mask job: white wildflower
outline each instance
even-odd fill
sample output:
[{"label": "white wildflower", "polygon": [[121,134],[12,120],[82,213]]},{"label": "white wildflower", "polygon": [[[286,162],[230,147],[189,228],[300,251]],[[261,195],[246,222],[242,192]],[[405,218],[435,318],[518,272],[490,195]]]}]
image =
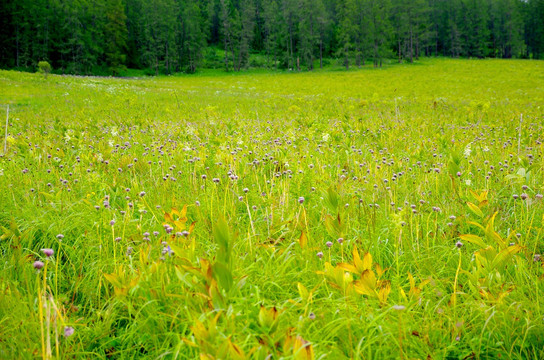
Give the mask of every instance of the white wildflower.
[{"label": "white wildflower", "polygon": [[466,157],[470,156],[470,155],[472,151],[471,147],[471,143],[470,143],[465,147],[464,152],[464,156]]}]

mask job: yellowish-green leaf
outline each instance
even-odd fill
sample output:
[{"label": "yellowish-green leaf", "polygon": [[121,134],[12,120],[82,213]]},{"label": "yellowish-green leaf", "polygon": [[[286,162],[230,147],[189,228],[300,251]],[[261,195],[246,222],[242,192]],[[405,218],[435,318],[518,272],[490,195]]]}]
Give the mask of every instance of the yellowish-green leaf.
[{"label": "yellowish-green leaf", "polygon": [[480,208],[476,205],[470,202],[467,202],[467,204],[470,210],[476,215],[480,217],[483,217],[484,215]]},{"label": "yellowish-green leaf", "polygon": [[515,254],[519,253],[522,249],[523,248],[519,245],[515,245],[507,247],[499,252],[494,259],[492,265],[493,268],[500,269],[504,267],[513,257]]},{"label": "yellowish-green leaf", "polygon": [[299,239],[299,244],[302,249],[304,249],[306,247],[307,243],[307,237],[304,231],[302,231],[300,236]]},{"label": "yellowish-green leaf", "polygon": [[482,248],[486,248],[488,246],[484,242],[479,236],[471,234],[465,234],[459,236],[461,239],[472,243]]}]

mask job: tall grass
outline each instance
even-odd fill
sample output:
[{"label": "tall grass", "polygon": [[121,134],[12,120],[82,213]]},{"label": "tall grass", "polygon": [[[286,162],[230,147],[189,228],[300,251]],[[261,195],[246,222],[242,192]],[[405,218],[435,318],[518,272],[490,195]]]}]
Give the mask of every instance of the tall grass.
[{"label": "tall grass", "polygon": [[[0,103],[11,105],[6,152],[0,159],[0,305],[0,358],[198,358],[204,359],[423,358],[542,358],[544,341],[543,286],[543,202],[544,66],[542,62],[487,60],[478,61],[437,59],[373,70],[287,74],[208,75],[121,80],[37,75],[0,71]],[[54,255],[48,258],[41,249],[53,249]],[[36,270],[35,261],[41,261],[45,267]]]}]

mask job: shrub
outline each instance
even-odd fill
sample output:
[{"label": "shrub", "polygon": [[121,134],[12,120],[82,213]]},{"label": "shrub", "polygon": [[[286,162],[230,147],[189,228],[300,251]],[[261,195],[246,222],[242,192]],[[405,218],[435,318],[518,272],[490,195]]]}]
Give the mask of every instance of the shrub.
[{"label": "shrub", "polygon": [[44,74],[44,77],[48,77],[46,76],[51,72],[52,68],[50,64],[46,61],[40,61],[38,64],[38,72]]}]

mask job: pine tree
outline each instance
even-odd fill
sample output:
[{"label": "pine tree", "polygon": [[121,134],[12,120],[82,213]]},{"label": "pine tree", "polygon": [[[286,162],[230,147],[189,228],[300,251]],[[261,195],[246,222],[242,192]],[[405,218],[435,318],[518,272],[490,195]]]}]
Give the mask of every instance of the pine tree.
[{"label": "pine tree", "polygon": [[106,15],[106,23],[104,28],[105,50],[106,63],[110,70],[114,75],[118,75],[121,71],[125,70],[126,52],[127,39],[128,33],[126,25],[125,5],[122,0],[107,0]]},{"label": "pine tree", "polygon": [[240,4],[240,23],[238,55],[236,67],[239,72],[243,68],[247,68],[249,64],[249,54],[250,46],[253,40],[254,36],[256,13],[255,5],[252,0],[242,0]]},{"label": "pine tree", "polygon": [[183,13],[182,19],[183,42],[182,49],[187,67],[187,71],[191,73],[195,72],[202,57],[202,50],[206,43],[205,34],[203,30],[205,23],[202,19],[201,9],[200,9],[196,0],[191,0],[186,3]]},{"label": "pine tree", "polygon": [[390,8],[390,3],[386,0],[366,0],[365,3],[369,18],[369,31],[373,52],[373,61],[374,67],[381,67],[382,63],[387,51],[386,49],[386,45],[390,35],[390,25],[388,16]]},{"label": "pine tree", "polygon": [[339,45],[338,53],[344,58],[343,62],[347,71],[349,68],[349,61],[353,47],[356,29],[355,24],[355,13],[356,9],[354,0],[341,0],[337,2],[338,25],[338,32],[337,37]]},{"label": "pine tree", "polygon": [[272,61],[274,69],[277,66],[278,45],[279,33],[279,25],[280,21],[279,16],[279,7],[277,1],[273,0],[264,2],[263,7],[264,33],[264,43],[267,60],[267,65]]}]

